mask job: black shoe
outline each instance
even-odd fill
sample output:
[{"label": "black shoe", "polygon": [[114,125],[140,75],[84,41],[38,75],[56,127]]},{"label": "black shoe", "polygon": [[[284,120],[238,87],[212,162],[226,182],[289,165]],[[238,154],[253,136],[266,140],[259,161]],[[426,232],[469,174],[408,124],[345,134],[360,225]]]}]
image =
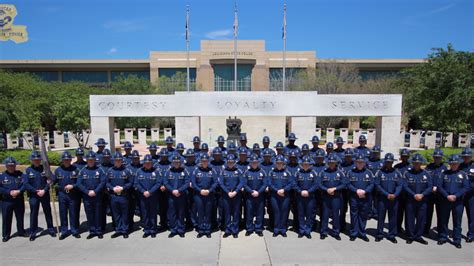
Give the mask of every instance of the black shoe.
[{"label": "black shoe", "polygon": [[285,233],[281,233],[281,236],[286,238],[287,236],[287,234]]},{"label": "black shoe", "polygon": [[226,238],[230,236],[232,234],[228,233],[224,233],[223,237]]},{"label": "black shoe", "polygon": [[65,234],[61,234],[59,238],[59,240],[63,240],[68,236]]},{"label": "black shoe", "polygon": [[115,233],[111,235],[112,240],[113,239],[118,237],[121,236],[121,233],[115,232]]},{"label": "black shoe", "polygon": [[375,237],[375,242],[379,242],[384,238],[382,237],[379,236]]},{"label": "black shoe", "polygon": [[31,235],[29,238],[29,241],[33,241],[37,238],[36,237],[35,235]]},{"label": "black shoe", "polygon": [[422,238],[418,238],[420,239],[416,239],[416,241],[424,245],[428,245],[428,242]]},{"label": "black shoe", "polygon": [[339,241],[341,240],[341,237],[339,235],[335,235],[334,238]]},{"label": "black shoe", "polygon": [[203,236],[203,234],[202,233],[198,233],[197,236],[197,238],[202,238]]},{"label": "black shoe", "polygon": [[362,236],[359,238],[366,242],[369,242],[369,238],[366,236]]},{"label": "black shoe", "polygon": [[465,242],[468,243],[472,243],[473,242],[473,238],[467,238]]},{"label": "black shoe", "polygon": [[412,244],[413,242],[413,240],[411,239],[407,239],[406,242],[408,244]]},{"label": "black shoe", "polygon": [[90,234],[85,238],[89,240],[90,239],[94,238],[96,236],[94,234]]},{"label": "black shoe", "polygon": [[389,237],[386,239],[395,244],[398,243],[395,237]]},{"label": "black shoe", "polygon": [[455,247],[459,249],[463,248],[461,247],[463,246],[459,243],[454,244]]},{"label": "black shoe", "polygon": [[55,232],[49,232],[48,234],[52,237],[54,238],[58,236],[57,235]]},{"label": "black shoe", "polygon": [[207,233],[206,236],[207,238],[211,238],[211,234],[209,233]]},{"label": "black shoe", "polygon": [[77,234],[73,234],[73,237],[77,238],[75,239],[80,239],[81,237],[79,233],[75,233]]},{"label": "black shoe", "polygon": [[126,232],[124,235],[123,233],[123,238],[127,239],[128,237],[129,239],[129,236]]},{"label": "black shoe", "polygon": [[256,233],[259,237],[263,237],[263,233],[262,232],[258,232]]},{"label": "black shoe", "polygon": [[356,237],[352,236],[350,237],[350,241],[355,241]]},{"label": "black shoe", "polygon": [[300,234],[302,233],[298,234],[298,238],[303,238],[304,236],[304,234]]},{"label": "black shoe", "polygon": [[185,234],[183,233],[181,233],[179,234],[180,238],[184,238],[185,236]]},{"label": "black shoe", "polygon": [[152,233],[151,235],[150,233],[151,238],[156,238],[156,233]]},{"label": "black shoe", "polygon": [[307,239],[312,239],[312,238],[311,234],[306,234]]},{"label": "black shoe", "polygon": [[323,239],[327,238],[327,235],[323,234],[321,234],[320,237],[321,240],[325,240]]},{"label": "black shoe", "polygon": [[168,236],[168,238],[172,238],[176,236],[178,234],[176,233],[170,233]]},{"label": "black shoe", "polygon": [[248,230],[245,234],[245,236],[249,236],[254,232],[249,231]]},{"label": "black shoe", "polygon": [[103,234],[98,234],[98,238],[101,239],[103,239]]},{"label": "black shoe", "polygon": [[11,238],[9,237],[3,237],[2,240],[2,242],[6,242]]},{"label": "black shoe", "polygon": [[274,234],[271,236],[276,237],[278,236],[278,233],[272,233]]},{"label": "black shoe", "polygon": [[439,240],[437,243],[437,245],[442,245],[446,243],[448,241],[444,240]]},{"label": "black shoe", "polygon": [[142,238],[146,238],[151,235],[147,233],[144,233],[142,237]]},{"label": "black shoe", "polygon": [[28,237],[29,235],[25,232],[19,232],[17,235],[17,236],[22,237]]},{"label": "black shoe", "polygon": [[238,234],[233,234],[233,238],[238,238]]}]

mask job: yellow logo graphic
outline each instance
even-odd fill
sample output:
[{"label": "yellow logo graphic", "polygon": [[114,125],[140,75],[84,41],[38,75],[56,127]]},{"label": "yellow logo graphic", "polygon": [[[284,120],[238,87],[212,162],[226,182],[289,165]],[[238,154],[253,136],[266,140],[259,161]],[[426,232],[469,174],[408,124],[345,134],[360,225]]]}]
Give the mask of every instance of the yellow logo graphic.
[{"label": "yellow logo graphic", "polygon": [[14,20],[17,14],[16,6],[12,5],[4,4],[0,4],[0,41],[6,41],[11,40],[16,43],[20,43],[28,41],[28,34],[26,30],[26,26],[20,25],[14,25]]}]

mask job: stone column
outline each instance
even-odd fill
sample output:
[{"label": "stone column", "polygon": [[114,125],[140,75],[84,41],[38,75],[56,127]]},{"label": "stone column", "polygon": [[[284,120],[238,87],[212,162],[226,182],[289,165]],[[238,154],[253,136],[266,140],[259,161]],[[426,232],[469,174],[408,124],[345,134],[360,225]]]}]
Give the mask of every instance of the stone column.
[{"label": "stone column", "polygon": [[[94,143],[99,138],[103,138],[108,143],[107,147],[111,150],[112,154],[115,150],[114,125],[114,117],[91,117],[91,128],[89,140],[89,143]],[[95,145],[93,149],[96,149]]]},{"label": "stone column", "polygon": [[53,131],[54,144],[54,148],[57,149],[61,149],[65,147],[64,144],[65,143],[64,139],[64,135],[62,131]]},{"label": "stone column", "polygon": [[120,129],[114,129],[114,133],[115,145],[116,147],[120,146]]},{"label": "stone column", "polygon": [[296,133],[295,134],[297,138],[295,144],[300,146],[305,143],[308,143],[314,134],[316,127],[316,117],[291,117],[291,128],[290,132]]},{"label": "stone column", "polygon": [[125,141],[128,141],[133,144],[133,133],[134,129],[132,128],[126,128],[124,129],[125,135]]},{"label": "stone column", "polygon": [[348,128],[340,128],[340,131],[339,136],[343,138],[341,139],[343,139],[345,143],[349,143],[348,142],[349,131]]},{"label": "stone column", "polygon": [[381,146],[382,151],[383,149],[383,154],[388,153],[393,153],[397,159],[399,155],[399,150],[402,146],[401,140],[399,136],[400,129],[401,123],[401,116],[393,116],[391,117],[376,117],[376,144]]},{"label": "stone column", "polygon": [[409,147],[412,148],[419,148],[421,143],[420,144],[421,136],[421,131],[417,130],[412,130],[410,133],[410,142]]},{"label": "stone column", "polygon": [[146,132],[146,128],[139,128],[138,131],[138,143],[144,145],[146,145],[147,144],[146,140],[147,136]]},{"label": "stone column", "polygon": [[198,117],[175,117],[175,135],[176,143],[182,143],[187,147],[192,147],[192,138],[195,136],[200,136],[200,118]]},{"label": "stone column", "polygon": [[373,147],[375,145],[376,141],[376,134],[377,130],[375,129],[368,129],[367,132],[367,146]]},{"label": "stone column", "polygon": [[436,139],[437,131],[427,131],[426,135],[425,136],[425,147],[429,149],[433,149],[436,148]]},{"label": "stone column", "polygon": [[157,128],[151,128],[151,141],[154,142],[158,142],[159,140],[159,130],[161,129]]},{"label": "stone column", "polygon": [[357,128],[353,130],[353,138],[352,142],[354,147],[357,147],[359,144],[359,138],[361,134],[361,129]]},{"label": "stone column", "polygon": [[253,68],[251,76],[251,86],[252,91],[268,91],[269,89],[269,69],[263,65],[255,65]]},{"label": "stone column", "polygon": [[326,143],[330,142],[334,143],[335,137],[335,129],[333,128],[327,128],[326,131]]}]

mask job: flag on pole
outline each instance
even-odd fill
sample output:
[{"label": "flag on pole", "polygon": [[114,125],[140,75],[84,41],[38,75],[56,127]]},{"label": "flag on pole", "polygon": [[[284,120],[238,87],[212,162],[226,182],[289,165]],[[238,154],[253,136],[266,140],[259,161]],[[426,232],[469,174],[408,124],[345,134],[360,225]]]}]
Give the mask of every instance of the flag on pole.
[{"label": "flag on pole", "polygon": [[287,27],[286,22],[286,2],[284,5],[284,14],[283,19],[282,34],[282,39],[286,40],[286,25]]},{"label": "flag on pole", "polygon": [[233,26],[234,34],[234,38],[237,38],[238,32],[238,14],[237,5],[235,2],[234,9],[234,22]]},{"label": "flag on pole", "polygon": [[186,42],[187,41],[189,41],[189,6],[187,6],[186,15],[185,33]]}]

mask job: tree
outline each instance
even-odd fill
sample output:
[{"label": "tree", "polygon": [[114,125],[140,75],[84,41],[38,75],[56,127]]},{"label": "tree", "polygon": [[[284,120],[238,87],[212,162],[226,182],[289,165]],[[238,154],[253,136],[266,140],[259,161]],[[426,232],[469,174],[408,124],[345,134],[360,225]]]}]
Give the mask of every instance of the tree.
[{"label": "tree", "polygon": [[448,44],[447,49],[439,48],[435,48],[428,58],[426,62],[409,69],[403,71],[399,84],[404,90],[404,108],[407,114],[412,118],[419,118],[424,129],[438,130],[444,132],[450,131],[459,132],[471,132],[473,127],[474,101],[474,52],[456,51],[451,44]]}]

